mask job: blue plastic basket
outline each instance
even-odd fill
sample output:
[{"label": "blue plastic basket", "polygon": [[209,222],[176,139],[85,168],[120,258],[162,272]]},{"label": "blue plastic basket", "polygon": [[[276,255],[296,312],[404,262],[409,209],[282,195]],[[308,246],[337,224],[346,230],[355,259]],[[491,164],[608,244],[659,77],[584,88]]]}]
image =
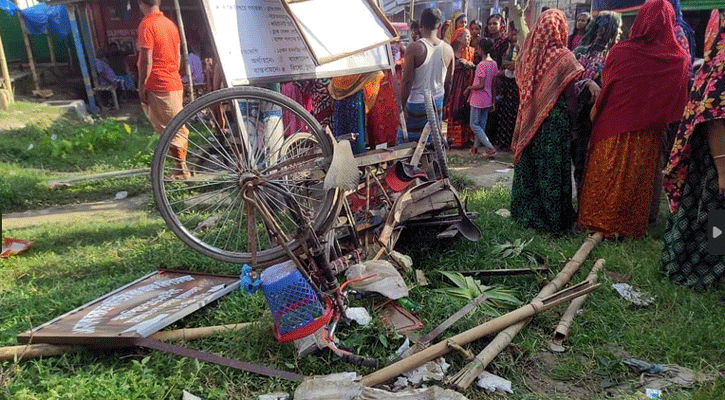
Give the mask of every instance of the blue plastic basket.
[{"label": "blue plastic basket", "polygon": [[317,319],[322,316],[325,310],[314,290],[304,278],[291,260],[287,262],[275,265],[264,270],[261,275],[262,284],[261,286],[272,315],[275,333],[279,337],[291,334],[296,331],[302,330]]}]

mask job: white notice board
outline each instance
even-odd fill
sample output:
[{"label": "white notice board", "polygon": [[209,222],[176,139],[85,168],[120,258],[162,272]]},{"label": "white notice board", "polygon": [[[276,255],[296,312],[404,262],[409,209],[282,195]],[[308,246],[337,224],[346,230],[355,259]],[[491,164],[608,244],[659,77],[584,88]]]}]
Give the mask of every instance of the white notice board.
[{"label": "white notice board", "polygon": [[376,5],[370,0],[285,0],[284,4],[300,32],[317,64],[324,64],[364,50],[375,48],[398,39],[398,35],[395,29]]},{"label": "white notice board", "polygon": [[[202,0],[211,32],[227,85],[234,86],[258,83],[279,82],[300,79],[322,78],[387,69],[393,67],[389,54],[389,45],[385,45],[321,65],[315,64],[294,23],[286,12],[281,0]],[[363,32],[344,32],[344,35],[359,35]],[[344,15],[337,15],[330,18],[349,18]]]}]

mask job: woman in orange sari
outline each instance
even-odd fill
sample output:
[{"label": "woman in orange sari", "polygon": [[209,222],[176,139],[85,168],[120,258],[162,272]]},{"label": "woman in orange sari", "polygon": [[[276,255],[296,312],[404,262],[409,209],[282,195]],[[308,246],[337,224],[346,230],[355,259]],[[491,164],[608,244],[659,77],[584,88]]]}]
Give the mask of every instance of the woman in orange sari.
[{"label": "woman in orange sari", "polygon": [[470,44],[471,35],[467,28],[463,27],[458,29],[453,33],[452,40],[452,45],[455,56],[455,64],[451,90],[444,112],[447,117],[447,137],[452,143],[452,147],[463,147],[470,141],[473,135],[468,124],[468,115],[463,115],[462,109],[467,106],[467,99],[464,95],[465,89],[471,85],[476,66],[472,63],[475,50]]},{"label": "woman in orange sari", "polygon": [[607,237],[642,237],[646,231],[658,165],[664,146],[664,134],[666,125],[681,119],[687,98],[687,90],[690,73],[689,54],[676,42],[673,6],[665,0],[649,0],[639,10],[630,32],[630,37],[612,47],[602,72],[602,88],[592,112],[593,126],[584,178],[578,218],[578,228],[601,232]]}]

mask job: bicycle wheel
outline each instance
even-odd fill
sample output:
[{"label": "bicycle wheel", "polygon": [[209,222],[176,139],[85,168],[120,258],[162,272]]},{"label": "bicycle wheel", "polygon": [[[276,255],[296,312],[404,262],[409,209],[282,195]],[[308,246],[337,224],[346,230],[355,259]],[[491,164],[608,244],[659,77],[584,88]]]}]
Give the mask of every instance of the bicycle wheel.
[{"label": "bicycle wheel", "polygon": [[439,172],[442,178],[448,178],[448,170],[446,153],[445,148],[442,142],[442,138],[441,127],[432,97],[431,91],[426,91],[424,95],[426,116],[431,128],[431,136],[434,149],[438,158]]},{"label": "bicycle wheel", "polygon": [[288,258],[283,242],[293,251],[298,250],[305,232],[310,228],[318,235],[328,231],[341,205],[341,193],[337,190],[323,191],[323,180],[332,159],[332,142],[315,119],[296,102],[278,93],[256,87],[235,87],[210,93],[190,103],[171,121],[162,134],[154,153],[151,179],[154,197],[159,211],[170,229],[184,242],[195,250],[219,261],[249,264],[256,268],[276,263]]}]

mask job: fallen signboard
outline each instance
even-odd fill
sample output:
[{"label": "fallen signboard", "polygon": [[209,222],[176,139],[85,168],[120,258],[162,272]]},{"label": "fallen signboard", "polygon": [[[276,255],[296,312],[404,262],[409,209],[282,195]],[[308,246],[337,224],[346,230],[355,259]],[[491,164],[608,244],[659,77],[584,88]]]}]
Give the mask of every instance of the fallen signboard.
[{"label": "fallen signboard", "polygon": [[133,346],[136,340],[147,337],[239,287],[239,278],[235,276],[217,275],[183,271],[160,270],[149,274],[135,281],[18,336],[17,339],[20,344],[39,343],[112,347]]}]

